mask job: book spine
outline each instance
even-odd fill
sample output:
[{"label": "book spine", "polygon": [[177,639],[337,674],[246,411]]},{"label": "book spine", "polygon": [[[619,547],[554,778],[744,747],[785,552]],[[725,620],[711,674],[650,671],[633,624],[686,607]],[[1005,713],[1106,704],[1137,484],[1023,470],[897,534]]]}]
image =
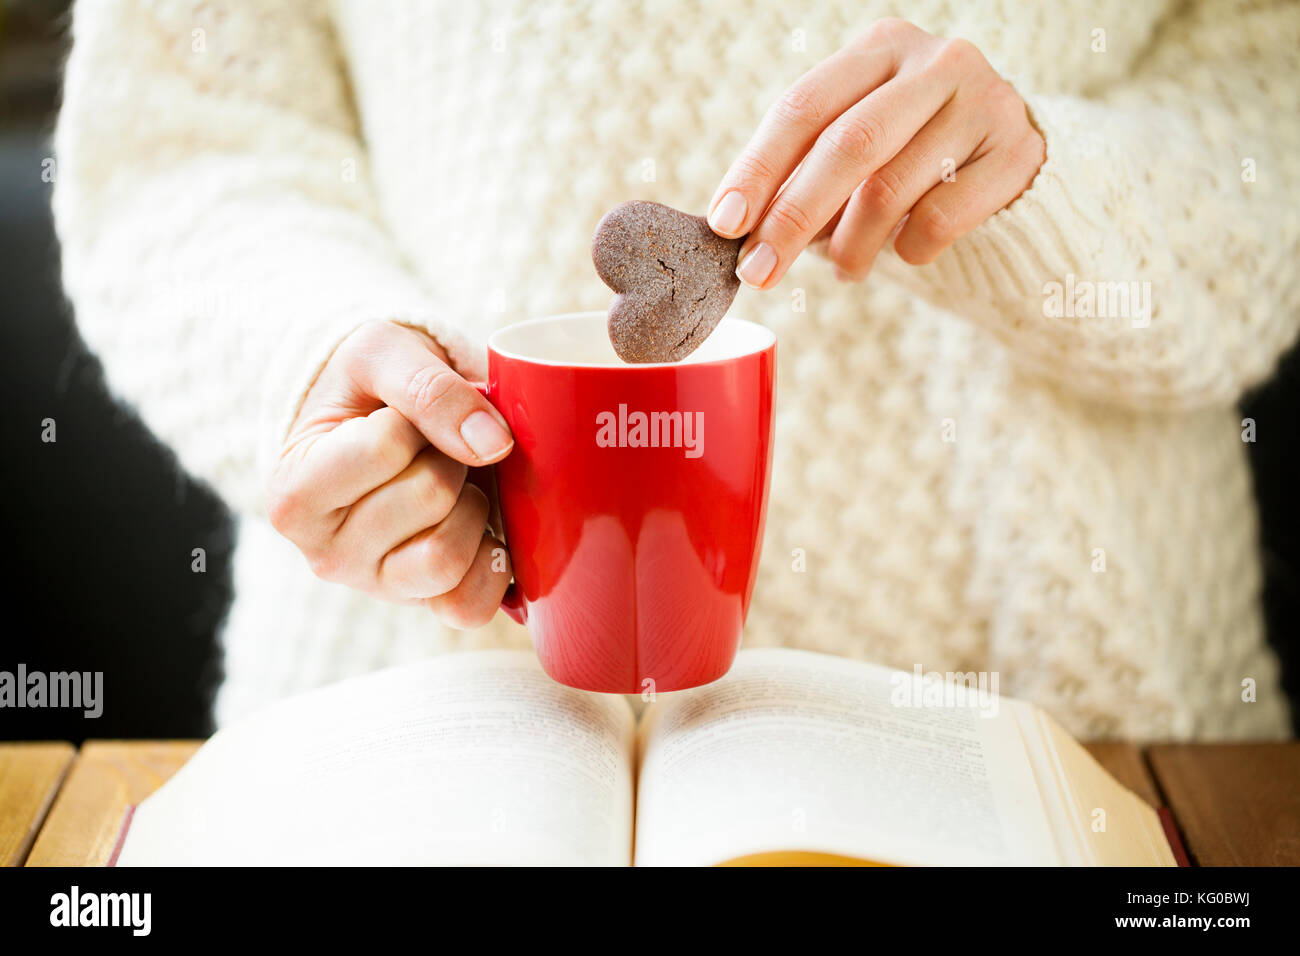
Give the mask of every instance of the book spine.
[{"label": "book spine", "polygon": [[106,864],[110,868],[115,867],[122,849],[136,809],[136,805],[132,804],[127,807],[111,854]]},{"label": "book spine", "polygon": [[1170,809],[1166,807],[1157,808],[1158,816],[1163,828],[1172,853],[1179,867],[1190,867],[1191,864],[1184,845]]}]

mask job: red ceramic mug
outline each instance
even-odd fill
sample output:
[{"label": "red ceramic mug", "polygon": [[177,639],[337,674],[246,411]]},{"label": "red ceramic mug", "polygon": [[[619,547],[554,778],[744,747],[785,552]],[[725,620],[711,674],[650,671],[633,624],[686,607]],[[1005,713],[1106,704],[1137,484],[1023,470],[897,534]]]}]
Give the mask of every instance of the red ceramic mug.
[{"label": "red ceramic mug", "polygon": [[502,329],[489,338],[488,382],[479,388],[508,421],[516,443],[494,471],[514,577],[502,607],[529,630],[543,668],[555,681],[586,690],[619,693],[680,690],[714,681],[729,670],[739,645],[760,555],[771,463],[776,339],[767,327],[726,317],[700,348],[683,362],[630,365],[618,360],[608,340],[605,312],[588,312],[529,320]]}]

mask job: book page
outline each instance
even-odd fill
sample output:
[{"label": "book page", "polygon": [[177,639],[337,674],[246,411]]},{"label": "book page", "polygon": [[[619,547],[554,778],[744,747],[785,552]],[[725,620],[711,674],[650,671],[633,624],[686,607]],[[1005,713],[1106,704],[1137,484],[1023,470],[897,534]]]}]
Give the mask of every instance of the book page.
[{"label": "book page", "polygon": [[894,864],[1055,864],[1060,859],[1016,722],[996,706],[903,706],[893,699],[899,671],[803,651],[767,649],[743,651],[729,675],[712,685],[661,697],[647,708],[641,727],[636,865],[712,865],[744,858],[779,860],[826,856]]},{"label": "book page", "polygon": [[117,865],[576,864],[629,865],[632,845],[634,716],[622,697],[589,694],[559,685],[544,674],[531,651],[462,652],[357,678],[281,702],[215,735],[176,776],[137,808]]},{"label": "book page", "polygon": [[1039,779],[1055,832],[1059,833],[1066,862],[1079,865],[1169,866],[1177,865],[1155,808],[1116,780],[1050,716],[1027,704],[1016,703],[1021,710],[1021,721],[1031,760]]}]

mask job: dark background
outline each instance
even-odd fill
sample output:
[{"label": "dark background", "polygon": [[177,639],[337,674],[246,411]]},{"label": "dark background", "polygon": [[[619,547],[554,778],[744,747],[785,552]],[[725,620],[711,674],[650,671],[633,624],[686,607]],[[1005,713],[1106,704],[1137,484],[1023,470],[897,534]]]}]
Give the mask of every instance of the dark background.
[{"label": "dark background", "polygon": [[[215,636],[229,599],[230,518],[213,493],[187,477],[135,416],[108,397],[100,364],[82,345],[58,278],[58,251],[50,214],[51,185],[42,181],[42,160],[48,157],[66,35],[66,0],[0,0],[0,312],[3,338],[0,347],[0,443],[4,456],[0,486],[0,670],[102,671],[106,705],[100,719],[88,720],[72,710],[0,710],[0,739],[69,739],[125,737],[201,737],[210,733],[209,704],[220,675]],[[191,551],[206,548],[207,572],[191,572]],[[57,442],[41,442],[42,420],[55,419]]]},{"label": "dark background", "polygon": [[[211,492],[187,477],[135,416],[108,396],[99,363],[82,345],[58,279],[58,252],[49,210],[50,186],[40,178],[58,101],[58,77],[66,40],[66,0],[0,0],[0,360],[0,444],[5,456],[0,475],[0,670],[104,671],[104,716],[89,722],[79,712],[57,709],[0,711],[0,739],[82,739],[86,737],[201,737],[210,733],[209,704],[220,675],[216,636],[230,596],[229,557],[232,541],[229,514]],[[1261,507],[1269,636],[1283,658],[1285,685],[1294,705],[1300,698],[1300,531],[1297,505],[1297,414],[1300,410],[1300,358],[1294,348],[1274,380],[1245,401],[1242,414],[1256,419],[1258,442],[1249,445]],[[57,443],[41,442],[41,421],[56,419]],[[191,571],[191,550],[206,548],[207,572]]]}]

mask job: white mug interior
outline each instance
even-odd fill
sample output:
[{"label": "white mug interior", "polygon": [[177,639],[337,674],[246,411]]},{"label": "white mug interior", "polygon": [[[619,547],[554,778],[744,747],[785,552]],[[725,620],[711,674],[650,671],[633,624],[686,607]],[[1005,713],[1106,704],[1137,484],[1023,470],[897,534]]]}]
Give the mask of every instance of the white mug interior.
[{"label": "white mug interior", "polygon": [[764,351],[775,342],[774,333],[766,327],[743,319],[725,317],[700,346],[682,361],[674,363],[626,363],[617,356],[608,338],[606,311],[592,311],[549,316],[523,321],[498,330],[489,337],[488,348],[501,355],[538,364],[589,367],[651,368],[666,365],[703,364],[732,360]]}]

